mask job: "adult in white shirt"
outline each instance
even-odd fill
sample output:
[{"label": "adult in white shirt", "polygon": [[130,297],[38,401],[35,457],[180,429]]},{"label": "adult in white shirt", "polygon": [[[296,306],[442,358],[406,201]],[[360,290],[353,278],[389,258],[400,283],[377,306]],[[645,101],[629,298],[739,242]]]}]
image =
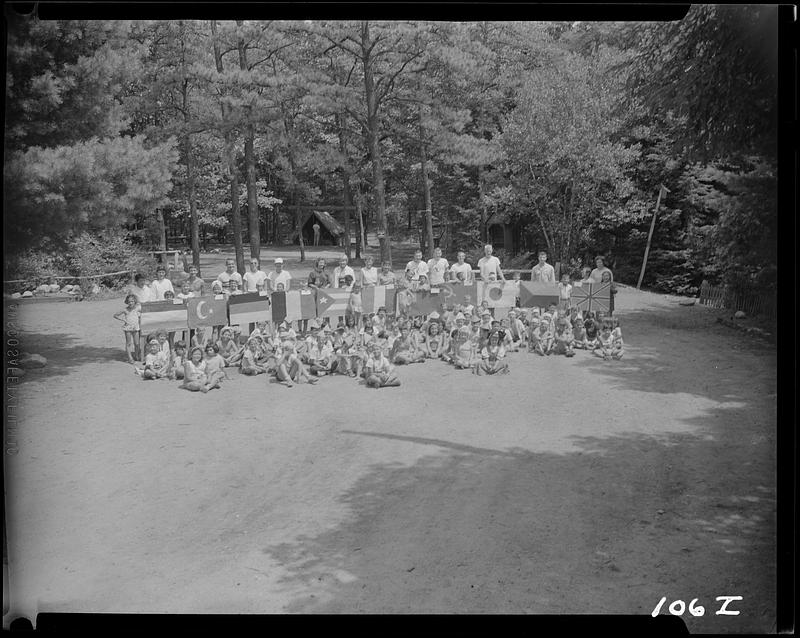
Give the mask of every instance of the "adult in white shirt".
[{"label": "adult in white shirt", "polygon": [[156,294],[151,285],[147,277],[141,274],[135,274],[134,283],[129,288],[129,293],[134,295],[136,298],[138,303],[150,302],[156,300]]},{"label": "adult in white shirt", "polygon": [[434,287],[445,283],[445,277],[449,267],[449,262],[442,257],[442,251],[440,247],[435,247],[433,257],[427,264],[428,268],[428,276],[430,285]]},{"label": "adult in white shirt", "polygon": [[243,288],[245,293],[249,293],[258,292],[264,289],[265,281],[268,279],[266,273],[259,269],[259,259],[254,257],[250,261],[250,270],[243,275]]},{"label": "adult in white shirt", "polygon": [[159,266],[156,272],[156,279],[152,282],[151,287],[155,295],[155,300],[158,301],[164,300],[164,294],[166,291],[170,291],[174,294],[174,289],[172,283],[169,279],[166,279],[166,268]]},{"label": "adult in white shirt", "polygon": [[502,272],[499,259],[492,255],[493,249],[492,244],[486,244],[484,248],[484,256],[478,262],[477,267],[480,271],[481,279],[486,282],[490,281],[490,275],[494,274],[497,280],[503,284],[505,284],[505,278]]},{"label": "adult in white shirt", "polygon": [[[348,260],[346,255],[342,255],[339,262],[339,266],[334,269],[332,285],[333,288],[351,288],[355,278],[355,272],[348,264]],[[349,286],[345,281],[345,279],[348,275],[351,277]]]},{"label": "adult in white shirt", "polygon": [[235,259],[229,257],[226,261],[226,270],[218,276],[217,280],[221,282],[225,290],[230,289],[230,280],[235,280],[241,289],[243,282],[241,274],[236,271]]},{"label": "adult in white shirt", "polygon": [[601,254],[595,258],[595,262],[596,266],[592,271],[590,275],[591,283],[601,283],[603,274],[606,272],[608,272],[611,278],[612,283],[613,281],[613,274],[611,270],[604,266],[604,258]]},{"label": "adult in white shirt", "polygon": [[283,269],[283,259],[279,257],[274,260],[275,270],[271,271],[267,276],[271,284],[271,290],[273,291],[277,290],[278,284],[283,284],[283,290],[288,291],[290,286],[291,274],[287,271]]},{"label": "adult in white shirt", "polygon": [[377,268],[373,266],[374,258],[370,255],[366,255],[364,258],[365,264],[361,271],[361,286],[375,286],[378,282],[378,272]]},{"label": "adult in white shirt", "polygon": [[554,284],[556,283],[554,267],[547,263],[547,255],[546,251],[539,251],[538,256],[538,263],[532,268],[531,275],[531,280],[541,282]]},{"label": "adult in white shirt", "polygon": [[450,267],[450,281],[463,283],[467,285],[474,283],[474,275],[471,265],[465,261],[466,255],[464,251],[458,251],[457,256],[457,262]]},{"label": "adult in white shirt", "polygon": [[411,271],[413,278],[418,279],[420,275],[428,275],[428,264],[422,260],[422,250],[416,250],[414,254],[414,259],[407,264],[406,268],[406,272]]}]

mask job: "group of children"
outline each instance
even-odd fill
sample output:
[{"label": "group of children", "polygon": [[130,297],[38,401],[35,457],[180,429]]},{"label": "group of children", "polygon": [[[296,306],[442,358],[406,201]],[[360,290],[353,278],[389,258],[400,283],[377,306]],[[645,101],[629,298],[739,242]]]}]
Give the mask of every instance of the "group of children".
[{"label": "group of children", "polygon": [[[269,374],[288,387],[301,383],[316,383],[320,377],[337,374],[361,379],[369,387],[400,386],[394,367],[438,358],[460,369],[470,369],[475,375],[505,374],[509,373],[508,356],[510,352],[525,351],[543,356],[559,354],[572,358],[577,350],[586,350],[605,360],[620,360],[624,354],[624,344],[618,319],[553,303],[547,308],[509,309],[503,318],[485,302],[476,307],[469,303],[447,307],[441,315],[435,311],[426,317],[390,316],[383,307],[373,314],[343,316],[334,329],[328,320],[312,322],[311,329],[300,334],[286,321],[276,325],[261,321],[244,340],[241,332],[228,325],[213,333],[207,341],[199,330],[190,337],[189,348],[184,340],[173,341],[165,331],[147,336],[147,351],[143,365],[134,369],[144,380],[159,379],[182,380],[181,387],[193,391],[208,392],[229,379],[226,368],[237,367],[243,375]],[[126,309],[118,314],[127,328],[137,327],[135,299],[126,298]]]}]

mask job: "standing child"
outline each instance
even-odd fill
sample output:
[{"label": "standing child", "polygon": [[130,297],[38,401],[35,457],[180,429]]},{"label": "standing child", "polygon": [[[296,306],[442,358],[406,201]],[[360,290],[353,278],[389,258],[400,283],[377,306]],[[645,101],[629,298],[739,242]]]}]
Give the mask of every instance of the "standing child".
[{"label": "standing child", "polygon": [[131,293],[125,297],[125,309],[118,312],[113,315],[114,318],[119,319],[123,322],[123,331],[125,339],[125,349],[129,363],[133,364],[137,361],[141,361],[140,345],[139,341],[140,329],[141,306],[139,304],[135,295]]},{"label": "standing child", "polygon": [[570,277],[568,273],[563,273],[558,285],[559,289],[559,308],[562,310],[569,310],[571,303],[571,296],[572,286],[570,281]]},{"label": "standing child", "polygon": [[609,309],[608,313],[609,317],[613,316],[615,296],[617,293],[617,289],[612,279],[612,276],[610,271],[607,270],[602,273],[601,278],[601,283],[609,283],[610,285]]},{"label": "standing child", "polygon": [[513,285],[515,290],[515,307],[520,307],[520,297],[521,279],[521,275],[519,271],[515,271],[512,278],[511,285]]}]

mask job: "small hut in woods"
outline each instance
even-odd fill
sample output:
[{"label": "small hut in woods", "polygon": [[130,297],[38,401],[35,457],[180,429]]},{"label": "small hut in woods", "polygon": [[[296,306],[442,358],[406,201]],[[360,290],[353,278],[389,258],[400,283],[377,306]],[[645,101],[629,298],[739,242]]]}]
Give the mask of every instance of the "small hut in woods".
[{"label": "small hut in woods", "polygon": [[[320,245],[340,245],[343,238],[344,230],[343,226],[337,221],[333,217],[329,212],[323,211],[311,211],[303,213],[302,218],[301,230],[304,243],[307,245],[313,244],[314,235],[313,226],[316,221],[320,226]],[[299,243],[297,231],[294,231],[292,235],[292,243]]]}]

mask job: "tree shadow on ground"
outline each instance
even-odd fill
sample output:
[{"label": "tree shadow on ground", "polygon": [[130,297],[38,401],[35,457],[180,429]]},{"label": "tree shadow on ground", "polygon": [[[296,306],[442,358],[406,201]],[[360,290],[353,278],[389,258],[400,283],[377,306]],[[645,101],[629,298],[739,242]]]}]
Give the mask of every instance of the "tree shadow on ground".
[{"label": "tree shadow on ground", "polygon": [[[379,432],[344,430],[342,436],[382,438],[437,448],[409,467],[396,464],[376,465],[339,499],[350,513],[344,523],[319,535],[262,549],[289,572],[281,581],[291,590],[303,590],[285,611],[332,613],[650,613],[662,595],[698,597],[712,605],[716,595],[744,595],[753,614],[737,626],[737,631],[767,630],[774,617],[775,575],[774,475],[751,481],[742,469],[754,459],[751,446],[737,447],[724,456],[718,455],[719,420],[694,419],[695,434],[673,434],[657,439],[637,433],[606,438],[575,437],[579,452],[562,454],[480,448],[447,441]],[[719,618],[712,615],[693,620],[695,631],[720,629]],[[711,475],[707,470],[711,461],[720,469]]]},{"label": "tree shadow on ground", "polygon": [[32,380],[39,380],[69,374],[88,363],[107,363],[111,361],[127,362],[127,356],[124,350],[124,341],[121,334],[119,347],[101,347],[87,344],[72,334],[60,333],[36,333],[26,332],[21,340],[20,351],[39,354],[47,359],[46,365],[41,368],[26,369],[23,381]]},{"label": "tree shadow on ground", "polygon": [[614,313],[619,318],[625,341],[625,355],[621,361],[605,361],[586,352],[580,352],[571,361],[598,374],[613,387],[644,392],[668,393],[684,393],[708,398],[721,403],[741,401],[743,393],[752,392],[756,383],[768,388],[767,393],[775,393],[777,362],[775,347],[760,338],[742,336],[739,332],[719,324],[716,320],[720,313],[701,307],[684,307],[677,304],[670,306],[648,307]]}]

